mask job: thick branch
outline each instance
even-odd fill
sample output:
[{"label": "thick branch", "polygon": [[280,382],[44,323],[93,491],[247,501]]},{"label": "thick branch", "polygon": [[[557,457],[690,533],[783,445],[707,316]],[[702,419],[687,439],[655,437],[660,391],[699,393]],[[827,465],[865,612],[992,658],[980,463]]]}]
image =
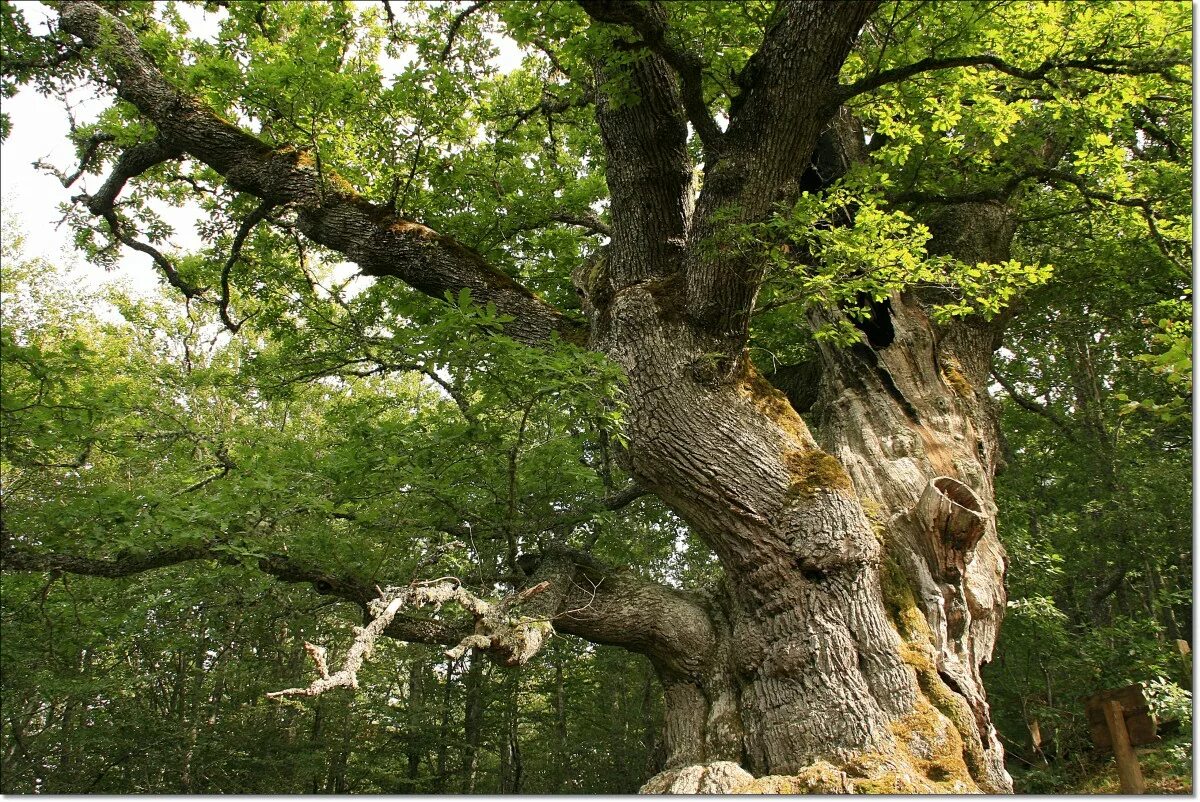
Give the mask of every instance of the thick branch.
[{"label": "thick branch", "polygon": [[719,157],[721,139],[723,135],[709,111],[703,97],[703,64],[698,56],[668,40],[667,12],[663,4],[657,0],[651,0],[645,4],[615,0],[583,0],[580,4],[593,19],[600,22],[629,25],[641,35],[646,46],[659,55],[674,69],[680,81],[682,100],[687,116],[703,145],[706,162],[711,163]]},{"label": "thick branch", "polygon": [[74,555],[36,553],[10,546],[4,550],[2,568],[6,570],[37,572],[58,572],[113,579],[131,576],[156,569],[214,556],[211,543],[201,543],[164,549],[154,552],[109,559],[92,558]]},{"label": "thick branch", "polygon": [[[690,156],[687,147],[687,126],[675,73],[658,53],[645,51],[629,63],[615,58],[596,65],[597,89],[596,115],[606,155],[606,176],[611,198],[610,220],[613,233],[605,281],[609,286],[593,286],[590,293],[597,297],[677,269],[687,221],[691,182]],[[637,100],[606,95],[601,89],[607,85],[630,86]]]},{"label": "thick branch", "polygon": [[[56,572],[112,579],[127,577],[196,560],[227,560],[227,556],[219,550],[217,540],[198,543],[112,558],[95,558],[77,555],[38,553],[10,545],[4,548],[0,565],[5,571]],[[328,572],[317,566],[280,554],[273,554],[259,560],[257,566],[260,571],[282,582],[311,584],[318,593],[354,603],[363,608],[377,595],[369,584],[356,578]],[[405,641],[446,645],[455,643],[463,637],[464,632],[443,622],[416,618],[397,618],[391,622],[384,634]]]},{"label": "thick branch", "polygon": [[89,210],[94,214],[103,215],[105,211],[111,209],[128,181],[141,175],[157,165],[179,158],[182,152],[161,139],[134,145],[124,150],[118,158],[111,173],[96,193],[84,198]]},{"label": "thick branch", "polygon": [[499,312],[514,317],[506,333],[529,344],[541,343],[555,333],[576,341],[583,339],[580,327],[488,263],[479,254],[421,224],[406,220],[361,197],[334,175],[319,170],[305,154],[286,148],[276,149],[221,118],[196,99],[176,91],[141,48],[136,35],[96,3],[85,0],[68,0],[59,6],[60,26],[95,50],[116,75],[118,96],[129,102],[157,126],[161,139],[170,147],[190,154],[223,175],[230,186],[277,205],[289,204],[297,211],[299,228],[314,241],[341,253],[361,266],[366,275],[397,277],[420,291],[438,298],[467,287],[479,303],[494,303]]},{"label": "thick branch", "polygon": [[[529,575],[525,588],[495,603],[487,603],[455,584],[448,595],[417,594],[408,600],[414,606],[454,601],[472,613],[476,620],[474,631],[464,625],[404,615],[399,608],[378,633],[400,640],[422,643],[483,649],[505,666],[524,663],[539,651],[554,629],[596,642],[611,644],[644,653],[672,669],[690,674],[711,657],[716,636],[705,608],[691,595],[604,565],[583,552],[555,549],[519,558]],[[38,553],[13,545],[6,531],[0,565],[6,571],[57,572],[114,579],[199,560],[228,560],[216,540],[114,558],[94,558],[76,555]],[[272,554],[258,560],[257,569],[281,582],[310,584],[318,593],[351,602],[366,611],[379,597],[378,588],[361,578],[330,572],[316,565],[281,554]],[[431,588],[437,583],[415,584],[409,587]]]},{"label": "thick branch", "polygon": [[552,588],[534,599],[525,609],[530,614],[540,613],[553,622],[556,629],[594,642],[618,646],[647,655],[661,665],[685,675],[695,675],[712,659],[716,638],[711,618],[701,602],[689,594],[640,577],[630,572],[605,565],[586,553],[554,547],[538,555],[526,555],[520,559],[532,582],[552,582]]},{"label": "thick branch", "polygon": [[[878,4],[872,0],[828,2],[824,0],[784,0],[778,21],[767,31],[762,44],[738,77],[741,90],[732,107],[728,134],[741,148],[764,151],[762,158],[777,159],[784,155],[778,151],[795,122],[815,117],[826,118],[840,105],[836,95],[836,78],[863,24]],[[792,158],[807,160],[811,146]],[[804,138],[804,132],[800,131],[791,135]]]},{"label": "thick branch", "polygon": [[875,2],[814,2],[810,0],[784,0],[778,21],[767,31],[763,43],[738,78],[742,90],[731,106],[731,120],[724,138],[721,161],[707,171],[688,239],[693,251],[687,266],[687,303],[692,319],[715,336],[732,339],[731,348],[739,348],[747,333],[750,311],[763,276],[764,260],[743,255],[738,248],[695,247],[716,242],[733,225],[763,221],[777,205],[798,193],[800,176],[809,165],[820,133],[837,111],[836,78],[864,22],[875,6]]}]

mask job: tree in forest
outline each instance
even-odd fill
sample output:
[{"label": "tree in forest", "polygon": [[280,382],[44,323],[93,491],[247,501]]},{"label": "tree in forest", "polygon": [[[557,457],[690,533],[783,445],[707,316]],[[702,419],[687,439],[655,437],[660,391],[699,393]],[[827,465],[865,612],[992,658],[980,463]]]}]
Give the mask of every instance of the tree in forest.
[{"label": "tree in forest", "polygon": [[[359,605],[387,636],[525,666],[556,632],[646,655],[662,685],[665,768],[646,790],[1010,791],[979,670],[991,656],[1006,601],[993,478],[1004,461],[992,364],[1030,289],[1050,280],[1054,253],[1040,239],[1056,219],[1076,221],[1100,242],[1133,234],[1147,243],[1141,256],[1175,288],[1190,277],[1190,20],[1184,4],[854,3],[479,2],[461,6],[208,2],[217,34],[192,38],[178,6],[63,0],[51,31],[36,35],[17,5],[3,3],[4,92],[30,82],[50,94],[86,87],[114,101],[96,121],[73,128],[80,163],[62,184],[105,176],[73,197],[69,215],[91,260],[109,264],[123,246],[146,255],[187,303],[193,332],[180,334],[184,386],[245,390],[173,410],[196,423],[186,439],[142,460],[155,496],[106,485],[93,508],[48,512],[72,500],[37,481],[5,494],[4,569],[118,577],[199,561],[233,562]],[[166,410],[151,383],[129,383],[144,397],[113,430],[71,431],[75,454],[47,454],[67,412],[55,406],[3,445],[7,465],[85,477],[138,409]],[[53,370],[19,330],[4,340],[30,377],[3,407],[15,424],[58,385],[38,383]],[[202,252],[173,253],[156,206],[191,201],[205,209]],[[498,36],[520,46],[521,67],[501,73],[489,60]],[[201,329],[232,342],[207,363],[192,351]],[[309,649],[322,676],[341,667],[341,652]],[[344,259],[374,281],[345,280]]]}]

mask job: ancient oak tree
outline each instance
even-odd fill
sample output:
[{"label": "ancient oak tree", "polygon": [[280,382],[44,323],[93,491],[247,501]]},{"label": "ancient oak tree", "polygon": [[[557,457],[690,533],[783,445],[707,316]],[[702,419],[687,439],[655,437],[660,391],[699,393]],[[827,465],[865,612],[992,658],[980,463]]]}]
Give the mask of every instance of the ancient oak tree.
[{"label": "ancient oak tree", "polygon": [[[1185,250],[1176,221],[1128,177],[1125,154],[1163,135],[1157,121],[1187,84],[1186,9],[1154,4],[937,4],[870,0],[682,3],[605,0],[449,4],[205,2],[209,31],[196,37],[175,5],[60,0],[44,35],[5,2],[5,86],[100,93],[112,106],[73,132],[81,165],[63,184],[103,176],[71,199],[80,241],[102,263],[123,247],[146,255],[196,312],[250,345],[257,370],[286,384],[416,374],[458,413],[457,443],[485,443],[501,417],[482,400],[507,391],[514,404],[495,443],[498,493],[465,516],[470,481],[435,491],[427,473],[386,480],[387,463],[340,477],[336,502],[262,512],[254,522],[137,551],[82,553],[12,525],[4,531],[4,568],[117,577],[191,561],[236,557],[271,576],[359,604],[436,596],[448,611],[386,606],[386,635],[523,665],[557,632],[645,654],[662,683],[666,764],[645,790],[1006,791],[1011,787],[979,672],[991,655],[1006,602],[993,482],[1003,451],[989,375],[1024,288],[1047,281],[1051,271],[1021,234],[1028,219],[1111,207],[1125,210],[1168,259]],[[277,548],[296,514],[427,556],[389,577],[384,559],[347,572],[348,551],[330,535],[325,551]],[[640,537],[668,551],[689,538],[712,555],[702,581],[638,566]],[[172,253],[155,207],[193,200],[207,211],[200,254]],[[251,469],[253,447],[215,446],[213,474],[185,490],[203,494]],[[352,263],[364,277],[357,295],[312,278],[315,261]],[[578,445],[529,473],[530,454],[555,438]],[[437,563],[451,546],[471,557],[450,579]],[[352,685],[354,673],[330,675],[324,652],[311,647],[323,682]],[[636,526],[637,515],[659,503],[669,527]],[[552,417],[555,403],[581,404],[578,421]],[[564,477],[562,463],[582,463],[592,485]],[[496,43],[521,57],[497,69]]]}]

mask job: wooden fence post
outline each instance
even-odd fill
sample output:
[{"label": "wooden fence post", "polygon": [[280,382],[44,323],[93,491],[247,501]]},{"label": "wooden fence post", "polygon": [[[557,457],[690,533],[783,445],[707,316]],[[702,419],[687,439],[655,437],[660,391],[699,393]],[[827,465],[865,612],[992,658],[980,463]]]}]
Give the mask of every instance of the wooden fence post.
[{"label": "wooden fence post", "polygon": [[1116,761],[1122,794],[1145,794],[1145,783],[1135,754],[1133,750],[1125,723],[1123,707],[1120,702],[1113,700],[1104,701],[1103,709],[1112,740],[1112,748]]}]

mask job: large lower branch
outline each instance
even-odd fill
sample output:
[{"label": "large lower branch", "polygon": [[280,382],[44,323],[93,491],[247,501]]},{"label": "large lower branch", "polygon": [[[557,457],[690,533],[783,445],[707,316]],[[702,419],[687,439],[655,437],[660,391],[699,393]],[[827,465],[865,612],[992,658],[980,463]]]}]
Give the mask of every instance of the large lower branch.
[{"label": "large lower branch", "polygon": [[541,343],[555,333],[578,342],[583,336],[578,326],[465,246],[418,223],[398,217],[385,208],[368,201],[327,170],[320,170],[305,153],[289,148],[274,148],[224,119],[195,98],[181,93],[166,79],[140,45],[136,35],[98,4],[87,0],[67,0],[58,6],[61,29],[79,38],[115,74],[118,94],[154,123],[164,146],[187,153],[222,174],[230,186],[276,205],[289,205],[296,210],[300,229],[313,240],[340,253],[361,266],[366,275],[395,277],[436,298],[468,288],[477,302],[494,304],[499,312],[514,317],[506,332],[527,343]]},{"label": "large lower branch", "polygon": [[[54,572],[113,579],[128,577],[154,570],[201,560],[229,560],[228,556],[220,551],[217,541],[208,541],[163,549],[156,551],[109,558],[96,558],[78,555],[36,552],[12,545],[11,537],[0,555],[0,568],[6,571]],[[318,593],[351,602],[365,609],[378,594],[371,584],[356,577],[330,572],[319,566],[281,554],[271,554],[257,561],[258,570],[282,582],[311,584]],[[444,645],[456,644],[467,632],[463,627],[438,621],[413,617],[396,616],[383,633],[390,637],[411,642]]]},{"label": "large lower branch", "polygon": [[[465,591],[451,599],[469,608],[476,618],[475,624],[430,619],[395,611],[379,628],[379,634],[410,642],[459,647],[460,654],[468,648],[480,649],[505,665],[523,665],[539,651],[554,630],[643,653],[679,675],[695,674],[712,656],[716,636],[705,608],[688,594],[604,565],[582,552],[556,549],[520,558],[529,576],[525,587],[493,604],[477,607],[462,602],[475,597]],[[7,532],[0,562],[4,571],[55,572],[115,579],[200,560],[230,560],[213,540],[114,558],[36,552],[14,544]],[[282,582],[309,584],[320,594],[352,602],[366,612],[380,597],[379,587],[354,575],[332,572],[316,564],[281,554],[271,554],[256,561],[257,570]]]},{"label": "large lower branch", "polygon": [[[532,574],[530,582],[550,581],[557,585],[554,592],[545,592],[533,600],[527,610],[534,614],[541,608],[558,631],[578,636],[592,642],[618,646],[646,655],[668,670],[684,676],[698,675],[712,659],[716,645],[716,632],[706,607],[693,595],[605,565],[586,553],[562,548],[556,548],[522,558],[523,567]],[[553,604],[553,613],[544,609]]]}]

